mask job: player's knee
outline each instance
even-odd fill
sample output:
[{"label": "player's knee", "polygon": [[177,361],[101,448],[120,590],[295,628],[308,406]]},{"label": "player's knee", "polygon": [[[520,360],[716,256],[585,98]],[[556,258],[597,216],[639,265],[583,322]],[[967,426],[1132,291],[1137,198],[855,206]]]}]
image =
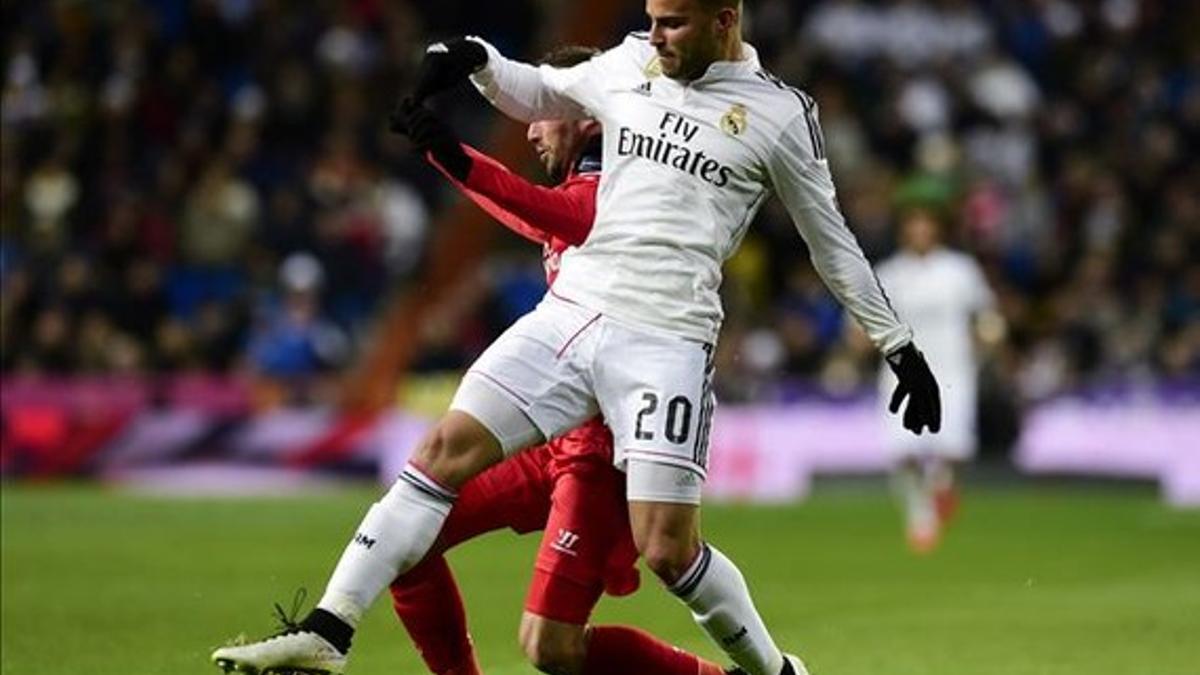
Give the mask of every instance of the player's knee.
[{"label": "player's knee", "polygon": [[665,583],[671,584],[681,577],[695,559],[700,549],[700,539],[697,508],[693,505],[640,502],[630,501],[631,526],[638,552],[649,568]]},{"label": "player's knee", "polygon": [[692,563],[699,550],[699,541],[691,537],[650,536],[639,547],[639,552],[648,567],[665,583],[671,584],[680,578]]},{"label": "player's knee", "polygon": [[581,626],[577,631],[551,630],[547,624],[526,618],[521,625],[519,640],[529,662],[540,672],[556,675],[573,675],[582,671],[586,652],[585,642]]},{"label": "player's knee", "polygon": [[457,488],[468,479],[503,458],[498,442],[485,427],[472,418],[462,413],[451,411],[428,432],[414,453],[412,460],[433,479]]}]

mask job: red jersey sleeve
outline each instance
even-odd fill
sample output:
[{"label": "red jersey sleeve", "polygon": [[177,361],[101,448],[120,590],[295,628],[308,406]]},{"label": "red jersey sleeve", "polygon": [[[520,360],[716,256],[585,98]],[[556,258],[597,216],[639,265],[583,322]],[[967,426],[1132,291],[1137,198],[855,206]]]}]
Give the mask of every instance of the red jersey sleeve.
[{"label": "red jersey sleeve", "polygon": [[553,237],[572,245],[580,245],[585,241],[592,226],[595,214],[595,199],[599,176],[595,174],[575,175],[554,189],[536,185],[511,171],[492,158],[464,144],[464,149],[473,160],[471,170],[465,181],[459,181],[449,174],[430,156],[429,161],[442,172],[469,198],[510,229],[537,243],[548,244]]}]

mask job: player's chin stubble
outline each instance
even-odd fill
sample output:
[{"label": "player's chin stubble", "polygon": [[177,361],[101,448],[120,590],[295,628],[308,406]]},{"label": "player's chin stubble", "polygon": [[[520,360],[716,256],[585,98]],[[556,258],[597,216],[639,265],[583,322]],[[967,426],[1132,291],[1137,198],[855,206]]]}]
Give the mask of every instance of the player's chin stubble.
[{"label": "player's chin stubble", "polygon": [[562,181],[566,178],[566,171],[562,162],[552,155],[548,155],[544,161],[544,165],[547,175],[553,183],[558,183]]}]

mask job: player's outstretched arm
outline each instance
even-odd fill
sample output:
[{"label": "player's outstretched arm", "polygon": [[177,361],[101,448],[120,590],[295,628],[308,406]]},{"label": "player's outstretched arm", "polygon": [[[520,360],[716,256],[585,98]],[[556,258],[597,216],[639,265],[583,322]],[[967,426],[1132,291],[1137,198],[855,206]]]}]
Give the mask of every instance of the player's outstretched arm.
[{"label": "player's outstretched arm", "polygon": [[554,189],[532,183],[489,156],[469,146],[464,146],[466,151],[473,159],[473,168],[467,180],[461,183],[469,196],[509,227],[526,237],[543,243],[548,237],[555,237],[573,246],[581,245],[587,238],[595,218],[598,174],[586,178],[580,177]]},{"label": "player's outstretched arm", "polygon": [[941,406],[937,383],[922,354],[915,346],[911,329],[899,319],[853,233],[848,228],[837,204],[835,188],[823,152],[814,104],[801,110],[785,128],[768,168],[772,183],[809,248],[814,267],[828,287],[862,327],[895,372],[899,381],[889,407],[894,414],[907,399],[903,420],[905,428],[919,435],[926,428],[937,433],[941,423]]},{"label": "player's outstretched arm", "polygon": [[546,243],[552,235],[572,245],[580,245],[587,237],[594,219],[596,182],[592,180],[577,181],[557,190],[533,184],[490,157],[462,143],[451,129],[424,106],[406,98],[389,117],[389,128],[395,133],[408,136],[416,150],[426,154],[427,158],[473,200],[499,221],[519,234],[537,243]]},{"label": "player's outstretched arm", "polygon": [[546,66],[538,67],[506,58],[494,47],[480,38],[470,36],[432,44],[426,50],[411,97],[418,104],[428,97],[450,88],[469,77],[484,96],[503,112],[519,121],[530,122],[539,119],[574,119],[586,117],[582,103],[568,92],[591,72],[585,69],[572,75],[566,74],[579,68],[556,69]]},{"label": "player's outstretched arm", "polygon": [[425,107],[412,98],[406,98],[400,102],[389,116],[389,129],[394,133],[407,136],[417,151],[426,154],[454,179],[461,181],[466,180],[472,169],[473,161],[464,150],[458,137],[447,125],[437,118]]},{"label": "player's outstretched arm", "polygon": [[473,36],[470,40],[484,47],[488,57],[484,65],[471,75],[471,79],[481,94],[506,115],[522,122],[531,122],[542,119],[582,119],[590,116],[587,110],[598,110],[602,88],[600,84],[600,69],[597,63],[604,55],[570,68],[554,68],[547,65],[536,66],[506,58],[493,46]]},{"label": "player's outstretched arm", "polygon": [[773,188],[784,204],[809,249],[814,266],[826,285],[863,328],[877,349],[888,355],[912,340],[912,331],[895,313],[854,235],[847,226],[837,204],[834,185],[826,162],[815,147],[809,125],[816,123],[803,111],[789,122],[775,147],[775,151],[767,168]]}]

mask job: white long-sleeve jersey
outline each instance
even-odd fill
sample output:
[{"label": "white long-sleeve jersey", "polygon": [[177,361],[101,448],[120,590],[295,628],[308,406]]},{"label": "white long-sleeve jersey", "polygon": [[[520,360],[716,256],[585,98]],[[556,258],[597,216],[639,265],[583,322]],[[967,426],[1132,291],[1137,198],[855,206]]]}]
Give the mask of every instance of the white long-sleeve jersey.
[{"label": "white long-sleeve jersey", "polygon": [[656,54],[645,33],[633,33],[613,49],[571,69],[540,68],[508,59],[481,39],[490,56],[487,65],[472,77],[476,87],[499,109],[517,120],[594,117],[603,123],[603,172],[598,191],[596,220],[587,242],[564,255],[554,292],[624,322],[706,342],[715,341],[723,316],[719,293],[723,262],[736,250],[757,210],[771,193],[779,195],[810,249],[813,263],[824,281],[862,326],[878,348],[886,353],[911,340],[911,330],[898,319],[840,212],[825,155],[814,100],[762,70],[753,47],[745,43],[743,60],[715,62],[697,81],[681,82],[662,76]]}]

